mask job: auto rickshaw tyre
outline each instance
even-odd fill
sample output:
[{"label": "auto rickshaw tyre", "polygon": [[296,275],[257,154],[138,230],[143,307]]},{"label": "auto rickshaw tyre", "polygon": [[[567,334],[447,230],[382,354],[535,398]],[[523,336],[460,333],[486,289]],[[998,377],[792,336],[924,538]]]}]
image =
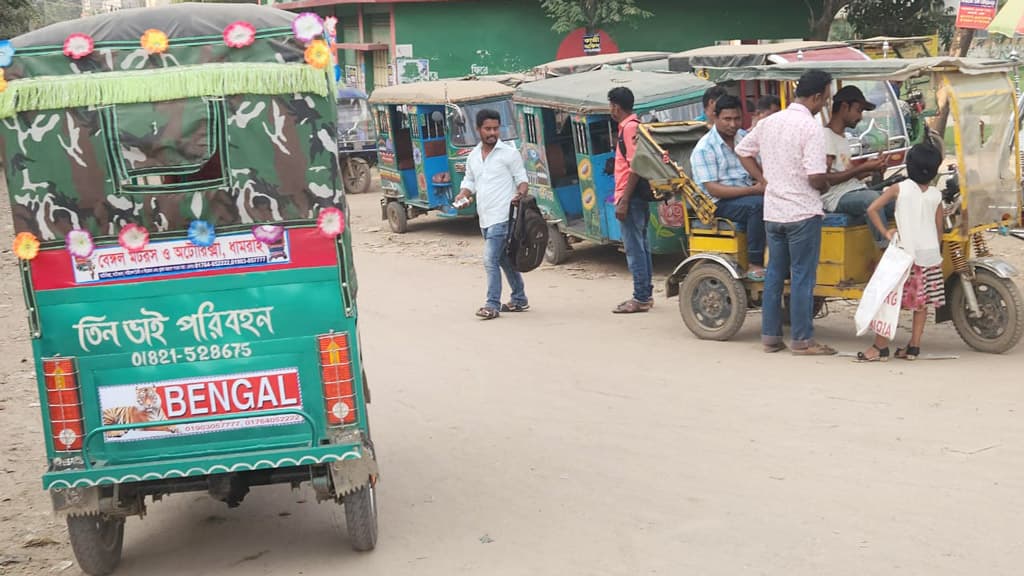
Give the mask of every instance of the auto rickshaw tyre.
[{"label": "auto rickshaw tyre", "polygon": [[125,521],[124,517],[117,517],[99,514],[68,517],[66,522],[73,551],[78,564],[82,571],[92,576],[103,576],[112,573],[119,565],[122,553]]},{"label": "auto rickshaw tyre", "polygon": [[343,497],[342,500],[345,512],[347,530],[352,548],[358,551],[369,551],[375,549],[378,533],[376,494],[373,482],[368,482],[365,486]]},{"label": "auto rickshaw tyre", "polygon": [[748,304],[748,296],[745,286],[722,266],[714,263],[701,263],[691,270],[682,281],[679,290],[679,310],[683,321],[693,334],[704,340],[726,341],[732,338],[744,323]]},{"label": "auto rickshaw tyre", "polygon": [[[989,270],[977,269],[975,275],[974,286],[979,305],[985,313],[981,319],[970,319],[966,303],[966,296],[962,284],[957,280],[952,283],[948,304],[955,329],[963,341],[972,348],[984,353],[1002,354],[1014,348],[1024,334],[1024,300],[1019,289],[1012,280],[998,277]],[[994,330],[999,333],[988,335],[979,332]],[[999,310],[1000,301],[1003,305]]]},{"label": "auto rickshaw tyre", "polygon": [[545,251],[545,260],[550,264],[557,265],[568,259],[569,245],[566,236],[559,231],[557,226],[549,225],[548,240]]},{"label": "auto rickshaw tyre", "polygon": [[371,176],[370,165],[365,159],[359,158],[351,158],[343,161],[343,165],[342,170],[346,192],[350,194],[361,194],[365,193],[369,190],[371,182]]},{"label": "auto rickshaw tyre", "polygon": [[405,205],[397,201],[392,201],[387,204],[386,210],[387,218],[391,229],[394,233],[403,234],[407,231],[408,223],[408,217]]}]

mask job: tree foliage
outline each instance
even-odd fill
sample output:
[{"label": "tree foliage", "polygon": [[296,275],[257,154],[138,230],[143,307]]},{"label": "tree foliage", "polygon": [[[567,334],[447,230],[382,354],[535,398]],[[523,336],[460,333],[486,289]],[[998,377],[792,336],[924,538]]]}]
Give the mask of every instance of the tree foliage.
[{"label": "tree foliage", "polygon": [[848,5],[847,20],[859,36],[864,38],[876,36],[909,36],[939,34],[946,41],[951,34],[954,22],[954,13],[952,8],[948,8],[943,0],[855,0]]},{"label": "tree foliage", "polygon": [[629,24],[635,27],[638,20],[650,18],[654,14],[637,6],[637,0],[539,0],[548,17],[554,21],[552,28],[555,32],[566,34],[580,27],[585,27],[588,33],[592,33],[604,26],[623,23]]},{"label": "tree foliage", "polygon": [[810,0],[804,0],[809,13],[809,17],[808,21],[810,32],[810,40],[827,40],[829,36],[829,32],[837,14],[845,7],[849,5],[854,0],[821,0],[821,10],[814,10],[814,3]]},{"label": "tree foliage", "polygon": [[38,16],[38,9],[28,0],[0,0],[0,39],[9,39],[33,29],[33,24]]}]

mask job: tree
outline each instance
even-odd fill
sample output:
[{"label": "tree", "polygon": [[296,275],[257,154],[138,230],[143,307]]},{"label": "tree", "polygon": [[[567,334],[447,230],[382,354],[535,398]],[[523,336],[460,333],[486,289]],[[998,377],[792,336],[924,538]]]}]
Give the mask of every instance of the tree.
[{"label": "tree", "polygon": [[592,34],[602,27],[611,24],[627,23],[635,27],[638,20],[650,18],[654,14],[637,6],[637,0],[539,0],[548,17],[553,20],[552,30],[559,33],[566,34],[580,27],[584,27],[588,34]]},{"label": "tree", "polygon": [[847,10],[847,20],[860,37],[884,36],[905,36],[928,35],[939,33],[947,43],[952,34],[953,22],[953,8],[947,8],[944,0],[853,0]]},{"label": "tree", "polygon": [[0,39],[8,39],[27,32],[33,28],[33,21],[37,17],[38,12],[33,4],[28,0],[0,0],[0,35]]},{"label": "tree", "polygon": [[816,12],[811,0],[805,0],[805,4],[810,14],[809,19],[810,39],[815,40],[828,40],[830,30],[837,13],[849,4],[854,0],[823,0],[821,4],[821,10]]}]

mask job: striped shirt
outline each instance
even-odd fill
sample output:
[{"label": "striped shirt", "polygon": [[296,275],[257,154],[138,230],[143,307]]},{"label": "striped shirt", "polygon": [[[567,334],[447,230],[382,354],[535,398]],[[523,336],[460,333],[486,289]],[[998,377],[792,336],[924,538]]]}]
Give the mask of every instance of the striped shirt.
[{"label": "striped shirt", "polygon": [[[693,178],[704,193],[716,203],[720,200],[708,192],[705,185],[709,182],[716,182],[727,187],[746,187],[753,186],[754,181],[742,165],[736,153],[721,136],[714,126],[708,133],[703,136],[692,151],[690,159]],[[739,130],[734,139],[734,144],[738,145],[747,134],[745,130]]]}]

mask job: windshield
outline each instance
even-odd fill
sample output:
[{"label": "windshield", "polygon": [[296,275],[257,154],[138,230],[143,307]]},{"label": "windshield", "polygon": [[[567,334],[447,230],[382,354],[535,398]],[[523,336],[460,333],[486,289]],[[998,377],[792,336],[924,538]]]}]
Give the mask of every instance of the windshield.
[{"label": "windshield", "polygon": [[337,100],[338,120],[338,133],[340,141],[376,141],[376,135],[369,107],[365,99],[357,98],[342,98]]},{"label": "windshield", "polygon": [[854,156],[873,154],[896,148],[901,148],[909,146],[903,113],[888,83],[880,81],[848,81],[844,85],[855,85],[861,89],[868,101],[876,104],[878,108],[869,112],[865,111],[861,121],[853,130],[847,130],[847,136],[852,143]]},{"label": "windshield", "polygon": [[498,111],[501,117],[501,139],[506,140],[515,140],[518,136],[517,125],[514,119],[512,100],[499,101],[475,104],[460,105],[461,115],[457,114],[451,116],[451,140],[453,145],[460,147],[473,147],[479,142],[479,136],[476,128],[476,116],[479,111],[486,109],[492,109]]},{"label": "windshield", "polygon": [[691,121],[697,119],[703,112],[701,101],[697,101],[665,109],[641,112],[639,116],[640,121],[644,123],[661,122]]}]

